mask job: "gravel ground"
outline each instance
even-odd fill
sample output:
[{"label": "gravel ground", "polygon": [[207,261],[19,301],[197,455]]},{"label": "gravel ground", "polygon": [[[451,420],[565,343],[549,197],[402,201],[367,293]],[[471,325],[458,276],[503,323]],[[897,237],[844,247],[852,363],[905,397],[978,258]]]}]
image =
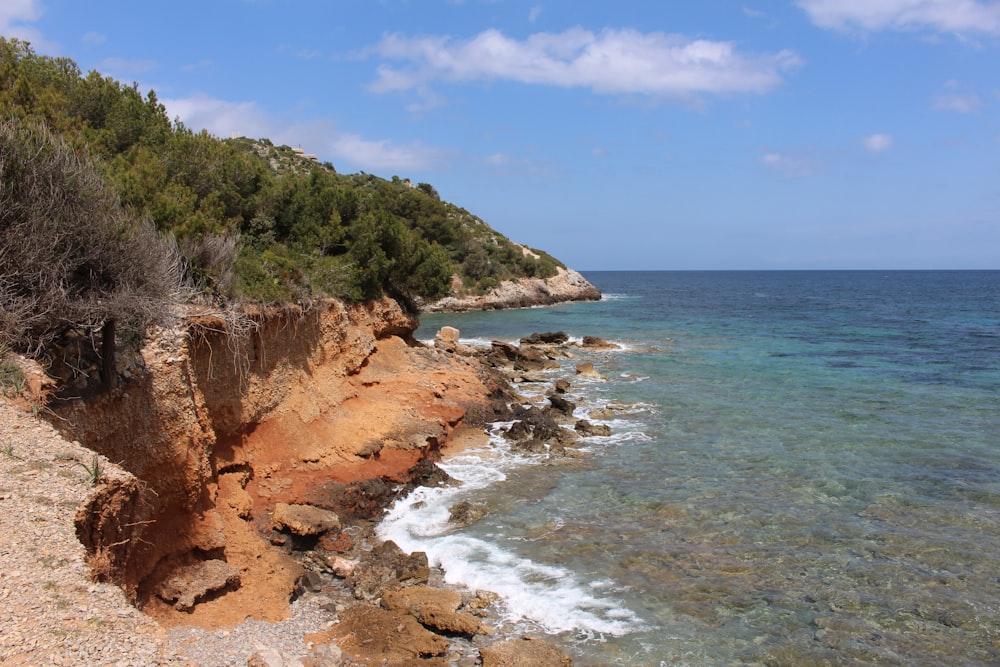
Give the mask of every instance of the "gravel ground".
[{"label": "gravel ground", "polygon": [[[93,488],[85,467],[93,464],[93,452],[63,439],[52,427],[0,399],[0,595],[0,661],[4,665],[178,665],[192,664],[169,647],[161,627],[129,604],[118,586],[89,581],[84,549],[75,536],[73,521],[77,509]],[[102,458],[101,465],[108,477],[126,474]]]}]

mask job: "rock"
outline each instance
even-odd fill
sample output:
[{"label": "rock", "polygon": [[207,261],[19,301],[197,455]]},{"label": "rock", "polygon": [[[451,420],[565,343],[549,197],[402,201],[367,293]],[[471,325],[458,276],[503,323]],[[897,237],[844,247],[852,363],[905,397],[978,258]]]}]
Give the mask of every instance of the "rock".
[{"label": "rock", "polygon": [[576,408],[576,404],[558,395],[554,395],[548,398],[552,409],[551,410],[567,417],[572,417]]},{"label": "rock", "polygon": [[374,664],[402,665],[418,659],[445,655],[450,645],[448,640],[424,628],[410,615],[397,611],[391,611],[368,605],[353,605],[340,614],[339,623],[333,627],[338,646],[346,652],[364,656]]},{"label": "rock", "polygon": [[157,587],[156,594],[162,599],[173,604],[180,611],[189,611],[208,594],[232,587],[239,587],[240,575],[238,570],[222,560],[212,559],[177,569]]},{"label": "rock", "polygon": [[426,552],[405,553],[391,540],[381,544],[365,555],[347,578],[347,583],[353,590],[355,597],[373,603],[381,596],[383,589],[403,584],[410,585],[426,584],[430,575]]},{"label": "rock", "polygon": [[460,333],[458,329],[450,326],[444,326],[435,334],[434,343],[435,348],[450,352],[454,352],[459,345]]},{"label": "rock", "polygon": [[547,641],[526,637],[501,642],[479,650],[482,661],[482,667],[572,667],[573,663],[572,659],[559,651],[557,647]]},{"label": "rock", "polygon": [[[558,266],[556,276],[548,278],[521,278],[516,280],[504,281],[485,295],[464,294],[461,289],[461,279],[453,287],[453,294],[431,303],[420,303],[422,312],[456,312],[472,310],[484,310],[546,305],[568,301],[579,301],[600,300],[601,292],[578,272]],[[531,250],[523,249],[524,252],[530,254]]]},{"label": "rock", "polygon": [[308,655],[302,660],[304,667],[341,667],[343,658],[343,653],[337,645],[333,644],[322,644],[312,649]]},{"label": "rock", "polygon": [[581,376],[594,379],[599,379],[604,380],[605,378],[601,374],[597,372],[592,362],[584,362],[576,366],[576,373]]},{"label": "rock", "polygon": [[467,501],[461,501],[451,507],[449,513],[449,523],[462,527],[470,525],[484,517],[488,514],[488,509],[486,505],[480,503],[474,504]]},{"label": "rock", "polygon": [[317,592],[321,591],[323,586],[323,579],[318,573],[308,570],[307,569],[299,578],[296,585],[297,590]]},{"label": "rock", "polygon": [[559,394],[563,394],[569,391],[571,387],[571,383],[567,380],[563,379],[558,379],[554,384],[554,389],[555,393]]},{"label": "rock", "polygon": [[304,663],[297,657],[286,654],[274,648],[265,647],[258,650],[247,659],[247,667],[304,667]]},{"label": "rock", "polygon": [[341,528],[338,516],[333,512],[309,505],[278,503],[274,506],[273,517],[273,525],[276,530],[286,530],[291,533],[300,536],[311,536],[320,535],[330,530]]},{"label": "rock", "polygon": [[358,561],[338,556],[328,560],[328,565],[335,575],[339,578],[347,578],[354,572],[358,564]]},{"label": "rock", "polygon": [[318,541],[317,548],[326,551],[336,553],[348,553],[354,546],[354,539],[347,533],[338,533],[333,535],[327,534],[322,536]]},{"label": "rock", "polygon": [[604,349],[620,349],[620,346],[614,343],[611,343],[601,338],[592,336],[584,336],[582,342],[583,347],[587,348]]},{"label": "rock", "polygon": [[470,614],[458,611],[462,601],[460,593],[454,591],[421,586],[394,591],[386,591],[383,597],[383,606],[391,611],[400,611],[411,615],[427,628],[446,634],[471,636],[480,631],[481,620]]},{"label": "rock", "polygon": [[538,344],[559,345],[566,343],[569,339],[569,335],[564,331],[555,332],[534,333],[527,337],[521,338],[520,341],[523,344],[538,345]]},{"label": "rock", "polygon": [[612,433],[610,426],[603,424],[593,424],[587,420],[579,420],[574,427],[576,432],[577,432],[584,436],[601,436],[603,437],[610,436]]}]

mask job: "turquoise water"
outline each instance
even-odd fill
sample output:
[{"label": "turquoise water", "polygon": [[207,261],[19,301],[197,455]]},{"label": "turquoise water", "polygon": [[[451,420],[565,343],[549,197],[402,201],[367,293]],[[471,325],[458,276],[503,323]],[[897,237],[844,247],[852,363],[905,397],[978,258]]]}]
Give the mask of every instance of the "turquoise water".
[{"label": "turquoise water", "polygon": [[[484,344],[494,338],[513,340],[536,331],[564,330],[575,336],[594,335],[623,344],[622,351],[581,353],[549,378],[568,377],[580,417],[610,404],[613,436],[585,442],[586,458],[549,461],[512,456],[497,437],[489,448],[448,460],[445,469],[466,483],[459,488],[420,491],[396,506],[380,530],[406,548],[425,550],[455,584],[498,591],[504,596],[505,632],[545,632],[583,665],[951,665],[1000,663],[1000,272],[602,272],[586,274],[606,295],[602,302],[517,311],[425,316],[418,337],[427,339],[443,324],[456,325],[467,342]],[[460,531],[447,525],[447,508],[459,499],[485,504],[487,517]],[[584,381],[573,376],[574,364],[591,359],[608,381]],[[546,387],[525,385],[524,394],[542,394]]]}]

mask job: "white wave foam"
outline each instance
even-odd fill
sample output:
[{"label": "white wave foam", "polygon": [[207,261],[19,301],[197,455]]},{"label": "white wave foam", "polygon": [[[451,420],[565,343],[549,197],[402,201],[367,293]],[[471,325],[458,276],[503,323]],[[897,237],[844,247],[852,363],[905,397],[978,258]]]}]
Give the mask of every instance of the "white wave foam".
[{"label": "white wave foam", "polygon": [[589,635],[624,635],[641,627],[641,621],[635,614],[613,599],[599,596],[594,592],[608,587],[606,583],[581,581],[568,569],[536,562],[505,549],[495,543],[475,537],[449,523],[450,507],[469,493],[503,480],[511,466],[527,464],[531,459],[512,456],[500,446],[490,450],[473,450],[447,460],[439,465],[451,476],[461,482],[460,486],[419,488],[393,505],[376,530],[382,540],[392,540],[406,551],[425,551],[431,565],[442,568],[447,583],[475,590],[489,590],[501,596],[503,617],[514,623],[526,621],[536,624],[551,633],[574,631]]}]

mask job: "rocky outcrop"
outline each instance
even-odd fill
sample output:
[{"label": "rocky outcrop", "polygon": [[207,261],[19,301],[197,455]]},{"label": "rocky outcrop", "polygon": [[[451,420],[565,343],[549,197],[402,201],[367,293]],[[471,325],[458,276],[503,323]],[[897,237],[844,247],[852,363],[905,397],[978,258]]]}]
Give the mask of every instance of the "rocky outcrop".
[{"label": "rocky outcrop", "polygon": [[[77,515],[77,531],[89,552],[95,576],[118,583],[160,622],[218,626],[252,617],[264,620],[283,619],[304,567],[290,552],[322,545],[344,551],[353,543],[339,524],[376,519],[390,501],[419,481],[433,483],[436,467],[431,464],[457,425],[493,417],[489,395],[502,396],[502,380],[473,360],[424,347],[411,338],[418,321],[389,299],[351,306],[327,301],[308,309],[286,308],[247,314],[238,321],[211,314],[189,314],[180,327],[158,333],[142,351],[144,372],[108,394],[52,405],[59,418],[52,421],[65,434],[124,466],[135,477],[107,482]],[[164,594],[166,583],[193,566],[216,561],[238,571],[240,580],[189,595]]]},{"label": "rocky outcrop", "polygon": [[572,301],[593,301],[602,299],[600,291],[576,271],[559,267],[556,276],[547,279],[537,278],[522,278],[511,281],[505,281],[495,288],[484,294],[478,295],[458,292],[433,302],[419,304],[422,312],[459,312],[477,310],[492,310],[549,305]]}]

